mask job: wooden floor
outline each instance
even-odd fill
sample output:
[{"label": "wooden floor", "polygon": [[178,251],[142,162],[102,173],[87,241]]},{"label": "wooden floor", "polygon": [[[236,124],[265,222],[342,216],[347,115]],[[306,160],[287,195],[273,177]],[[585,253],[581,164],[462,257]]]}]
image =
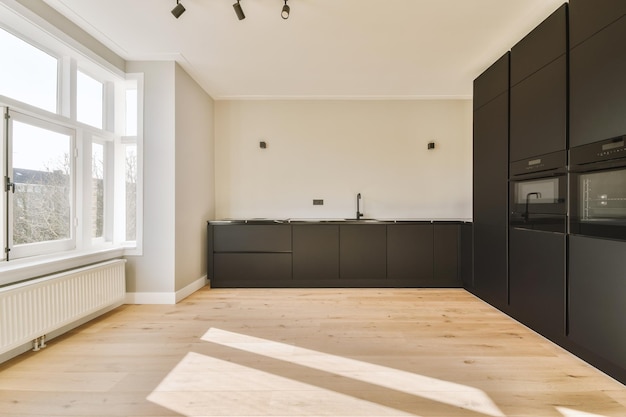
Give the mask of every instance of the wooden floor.
[{"label": "wooden floor", "polygon": [[203,289],[175,306],[132,305],[122,307],[52,342],[40,353],[28,353],[0,366],[0,416],[443,416],[626,417],[626,387],[598,371],[464,291],[457,289],[326,289],[304,290],[280,289]]}]

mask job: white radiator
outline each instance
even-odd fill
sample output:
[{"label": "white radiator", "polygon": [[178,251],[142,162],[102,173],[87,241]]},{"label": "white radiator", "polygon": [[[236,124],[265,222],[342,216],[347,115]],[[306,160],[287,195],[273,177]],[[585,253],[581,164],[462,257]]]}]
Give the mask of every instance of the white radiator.
[{"label": "white radiator", "polygon": [[113,260],[29,281],[0,289],[0,354],[7,352],[107,307],[115,304],[122,305],[125,295],[125,260]]}]

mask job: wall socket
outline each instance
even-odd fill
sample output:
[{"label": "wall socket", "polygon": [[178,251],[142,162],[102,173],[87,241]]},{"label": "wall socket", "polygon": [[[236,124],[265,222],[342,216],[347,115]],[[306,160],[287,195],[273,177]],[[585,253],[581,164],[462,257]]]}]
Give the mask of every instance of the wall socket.
[{"label": "wall socket", "polygon": [[324,204],[324,200],[322,199],[313,199],[313,205],[322,205]]}]

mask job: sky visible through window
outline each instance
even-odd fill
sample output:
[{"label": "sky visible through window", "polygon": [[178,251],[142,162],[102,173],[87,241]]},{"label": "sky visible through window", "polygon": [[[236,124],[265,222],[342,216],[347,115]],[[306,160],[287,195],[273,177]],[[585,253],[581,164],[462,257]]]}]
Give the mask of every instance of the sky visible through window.
[{"label": "sky visible through window", "polygon": [[67,158],[70,153],[70,144],[69,137],[65,134],[59,133],[20,122],[14,120],[13,125],[13,136],[12,149],[13,167],[16,168],[51,172],[55,170],[66,170]]},{"label": "sky visible through window", "polygon": [[0,56],[2,56],[2,63],[0,67],[0,94],[52,112],[57,112],[57,98],[58,60],[54,57],[18,38],[0,28]]}]

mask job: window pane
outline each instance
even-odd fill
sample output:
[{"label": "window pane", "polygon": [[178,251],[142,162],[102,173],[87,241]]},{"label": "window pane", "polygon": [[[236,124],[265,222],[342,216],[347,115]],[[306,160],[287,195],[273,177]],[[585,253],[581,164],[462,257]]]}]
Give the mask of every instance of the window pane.
[{"label": "window pane", "polygon": [[102,129],[103,123],[103,84],[78,70],[77,75],[77,120],[81,122],[97,128]]},{"label": "window pane", "polygon": [[137,89],[127,89],[126,92],[126,117],[125,136],[137,136],[137,116],[138,118],[137,110],[138,112],[137,103]]},{"label": "window pane", "polygon": [[92,219],[92,237],[98,238],[103,236],[104,216],[104,145],[93,142],[92,147],[92,205],[91,209]]},{"label": "window pane", "polygon": [[126,165],[125,174],[126,196],[126,241],[134,241],[136,240],[137,196],[137,145],[126,145]]},{"label": "window pane", "polygon": [[71,137],[67,135],[15,121],[13,125],[12,152],[13,174],[15,186],[13,197],[13,245],[69,239],[71,235],[71,184],[70,180],[71,170]]},{"label": "window pane", "polygon": [[58,60],[52,56],[5,31],[0,28],[0,56],[3,57],[0,67],[0,94],[46,110],[52,112],[57,112],[57,98]]}]

